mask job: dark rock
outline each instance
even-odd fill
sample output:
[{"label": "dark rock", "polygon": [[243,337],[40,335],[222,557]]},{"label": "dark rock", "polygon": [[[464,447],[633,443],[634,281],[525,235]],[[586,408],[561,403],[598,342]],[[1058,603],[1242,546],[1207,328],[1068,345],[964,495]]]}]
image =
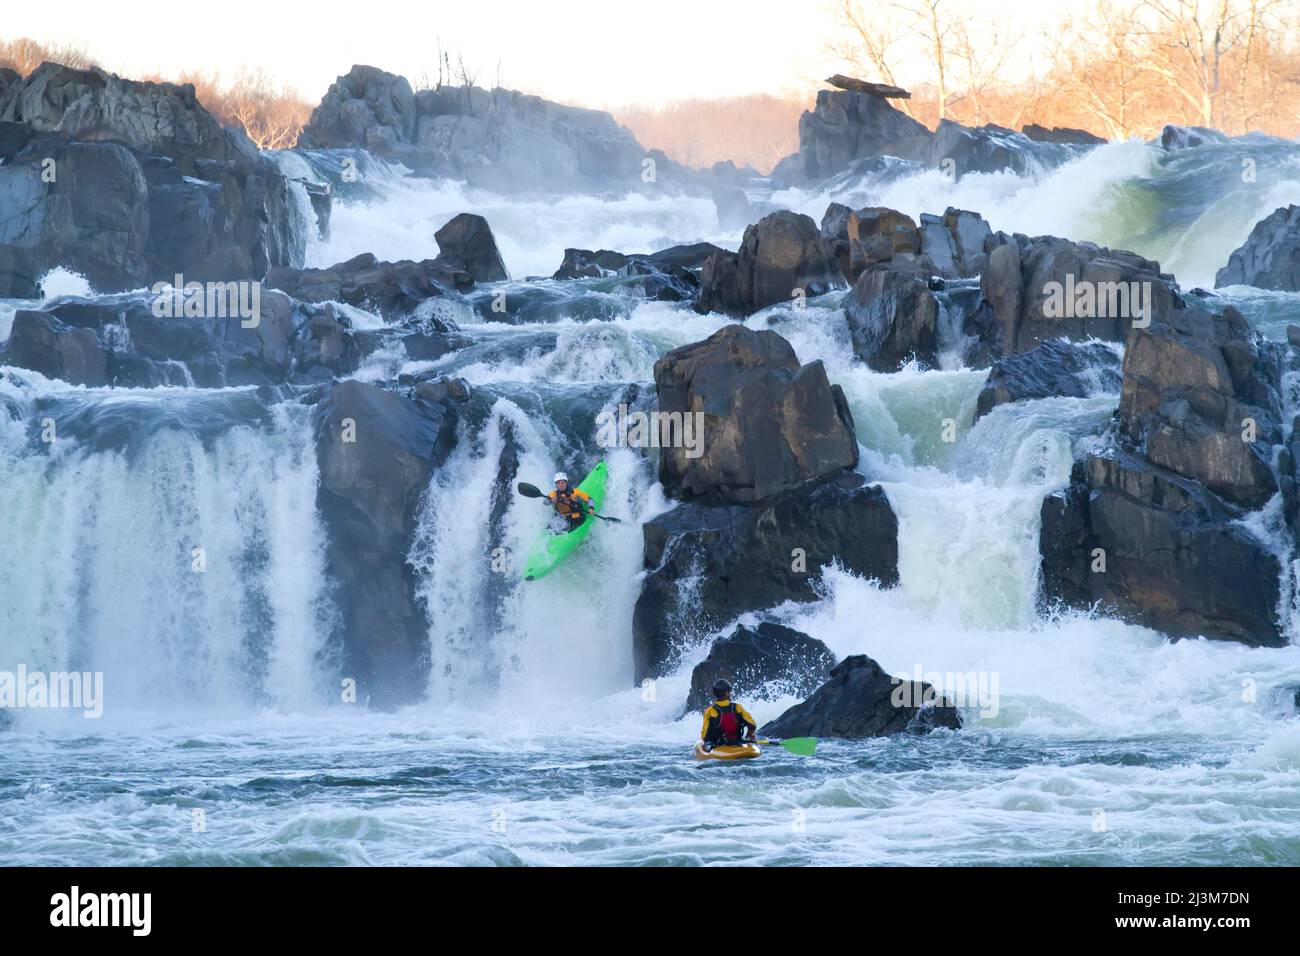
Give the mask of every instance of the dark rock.
[{"label": "dark rock", "polygon": [[842,74],[835,74],[824,81],[837,89],[860,93],[865,93],[884,98],[890,98],[911,99],[911,93],[904,89],[893,85],[872,82],[846,76]]},{"label": "dark rock", "polygon": [[[981,276],[981,289],[988,311],[979,332],[993,358],[1021,353],[1053,339],[1125,341],[1131,327],[1138,321],[1158,319],[1173,310],[1178,293],[1171,277],[1160,273],[1158,264],[1129,252],[1114,251],[1088,243],[1076,243],[1054,237],[1028,238],[1019,234],[991,249]],[[1144,309],[1136,309],[1136,300],[1141,298]]]},{"label": "dark rock", "polygon": [[971,277],[981,275],[987,263],[987,253],[993,240],[992,228],[979,214],[949,207],[942,216],[922,214],[919,229],[919,250],[939,274],[952,277]]},{"label": "dark rock", "polygon": [[672,350],[654,365],[660,412],[670,414],[702,414],[702,440],[694,451],[683,443],[661,449],[659,476],[668,495],[725,504],[751,502],[856,466],[858,451],[851,415],[841,388],[830,384],[820,360],[801,367],[791,345],[775,333],[734,325],[723,328],[705,340]]},{"label": "dark rock", "polygon": [[186,175],[196,175],[198,159],[247,164],[257,161],[257,148],[241,130],[225,127],[198,102],[193,85],[128,80],[95,67],[82,70],[46,62],[31,73],[19,87],[10,88],[0,100],[0,120],[20,122],[41,133],[58,133],[73,140],[112,141],[138,147],[174,159]]},{"label": "dark rock", "polygon": [[900,680],[889,675],[873,660],[865,655],[854,655],[843,660],[830,673],[832,677],[807,699],[760,728],[759,734],[781,738],[804,737],[859,739],[883,736],[909,731],[926,732],[940,727],[955,730],[962,726],[957,710],[929,684]]},{"label": "dark rock", "polygon": [[278,268],[270,270],[265,279],[266,286],[284,291],[296,299],[307,302],[323,302],[334,300],[375,311],[387,317],[411,312],[424,301],[472,288],[472,280],[463,270],[437,260],[381,262],[372,254],[365,253],[324,269],[302,269]]},{"label": "dark rock", "polygon": [[685,708],[687,712],[700,711],[712,701],[712,687],[720,677],[731,681],[736,699],[752,699],[763,693],[807,697],[823,682],[824,676],[836,663],[835,655],[822,642],[791,628],[771,622],[763,622],[754,627],[740,625],[729,635],[714,642],[707,658],[694,668]]},{"label": "dark rock", "polygon": [[146,278],[145,250],[150,220],[147,185],[138,161],[126,147],[111,143],[70,143],[46,138],[33,141],[18,157],[0,167],[0,244],[25,248],[25,259],[43,271],[62,264],[85,275],[96,288],[108,291],[142,286]]},{"label": "dark rock", "polygon": [[20,310],[15,313],[9,339],[0,353],[4,364],[36,371],[49,378],[90,387],[101,387],[108,382],[108,353],[100,346],[94,330],[69,328],[55,318],[42,312]]},{"label": "dark rock", "polygon": [[1248,285],[1260,288],[1287,291],[1300,291],[1300,206],[1291,205],[1278,209],[1255,225],[1245,243],[1232,253],[1226,266],[1216,274],[1215,288],[1233,285]]},{"label": "dark rock", "polygon": [[1188,127],[1170,124],[1163,128],[1160,139],[1161,146],[1168,151],[1196,148],[1203,145],[1224,143],[1229,139],[1226,135],[1216,130],[1202,127]]},{"label": "dark rock", "polygon": [[647,299],[658,301],[687,301],[698,297],[703,266],[712,255],[723,251],[708,242],[671,247],[652,254],[625,254],[608,250],[595,251],[567,248],[564,260],[552,279],[603,278],[630,280],[626,285],[639,286],[639,292]]},{"label": "dark rock", "polygon": [[818,93],[814,110],[801,115],[799,130],[800,144],[799,152],[803,178],[814,182],[833,175],[847,168],[854,160],[885,155],[918,160],[924,157],[930,136],[929,129],[893,106],[883,97],[863,92],[822,90]]},{"label": "dark rock", "polygon": [[[1281,441],[1278,381],[1280,373],[1270,356],[1259,352],[1254,331],[1236,309],[1228,306],[1220,316],[1190,298],[1182,309],[1172,310],[1149,327],[1132,329],[1125,349],[1122,390],[1118,416],[1122,434],[1154,464],[1201,483],[1228,501],[1246,508],[1260,507],[1279,490],[1271,469],[1272,446]],[[1244,440],[1248,421],[1254,424],[1254,440]]]},{"label": "dark rock", "polygon": [[455,269],[465,272],[476,282],[492,282],[508,280],[509,276],[488,223],[482,216],[462,212],[434,233],[440,251],[437,261]]},{"label": "dark rock", "polygon": [[0,243],[0,297],[30,299],[39,297],[41,271],[31,250],[20,246]]},{"label": "dark rock", "polygon": [[357,679],[360,698],[385,707],[421,699],[428,671],[428,625],[417,601],[412,570],[406,559],[417,518],[417,505],[433,469],[444,463],[454,444],[456,415],[453,403],[414,402],[369,384],[351,380],[335,384],[315,409],[316,449],[320,473],[317,502],[328,533],[328,560],[343,616],[344,675]]},{"label": "dark rock", "polygon": [[992,173],[1008,170],[1020,175],[1026,175],[1038,169],[1042,149],[1050,148],[1050,144],[1041,144],[1035,149],[1035,143],[1026,136],[1009,129],[992,124],[972,128],[947,120],[941,120],[928,144],[924,159],[929,166],[947,169],[958,179],[969,173]]},{"label": "dark rock", "polygon": [[938,347],[937,330],[939,303],[927,280],[916,272],[908,272],[882,265],[863,272],[843,302],[855,354],[876,371],[895,371],[908,361],[916,361],[921,367],[932,368],[938,365]]},{"label": "dark rock", "polygon": [[1047,605],[1059,603],[1083,609],[1098,605],[1102,612],[1154,628],[1171,636],[1233,640],[1252,645],[1281,646],[1287,643],[1275,620],[1279,597],[1279,560],[1235,521],[1240,515],[1195,483],[1121,451],[1077,462],[1068,489],[1043,501],[1041,517],[1042,594]]},{"label": "dark rock", "polygon": [[1080,344],[1054,340],[1042,344],[1027,352],[1001,359],[995,362],[977,400],[976,420],[1001,404],[1053,397],[1087,397],[1100,394],[1119,393],[1121,386],[1121,359],[1116,350],[1101,343]]},{"label": "dark rock", "polygon": [[740,309],[727,314],[748,315],[774,304],[791,301],[798,293],[810,298],[844,286],[844,279],[822,240],[818,227],[809,216],[783,210],[770,214],[745,230],[740,250],[736,255],[734,269],[706,266],[701,276],[700,307],[712,312],[718,303],[740,303]]},{"label": "dark rock", "polygon": [[1037,124],[1029,124],[1022,127],[1021,132],[1028,138],[1035,141],[1070,145],[1085,146],[1104,145],[1109,141],[1084,130],[1061,127],[1048,128]]},{"label": "dark rock", "polygon": [[713,507],[696,503],[682,504],[644,523],[644,585],[632,616],[635,680],[671,673],[685,650],[734,621],[739,615],[773,607],[787,601],[816,601],[820,569],[834,561],[853,574],[876,580],[886,588],[898,584],[897,520],[883,491],[855,473],[846,473],[831,481],[779,495],[752,506]]}]

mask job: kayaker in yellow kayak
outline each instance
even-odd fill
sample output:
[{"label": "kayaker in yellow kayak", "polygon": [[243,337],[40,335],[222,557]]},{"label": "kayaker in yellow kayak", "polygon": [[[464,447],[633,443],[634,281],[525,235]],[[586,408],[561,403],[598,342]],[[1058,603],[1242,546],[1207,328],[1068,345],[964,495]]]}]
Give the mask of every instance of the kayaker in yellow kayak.
[{"label": "kayaker in yellow kayak", "polygon": [[590,495],[578,488],[570,488],[567,473],[557,472],[554,477],[555,490],[546,495],[546,500],[550,502],[556,513],[565,519],[568,531],[572,531],[584,523],[588,514],[595,514],[595,507]]},{"label": "kayaker in yellow kayak", "polygon": [[706,750],[723,745],[737,745],[746,740],[753,741],[757,726],[751,715],[738,703],[731,700],[732,686],[728,680],[720,678],[713,686],[715,700],[705,709],[701,736]]}]

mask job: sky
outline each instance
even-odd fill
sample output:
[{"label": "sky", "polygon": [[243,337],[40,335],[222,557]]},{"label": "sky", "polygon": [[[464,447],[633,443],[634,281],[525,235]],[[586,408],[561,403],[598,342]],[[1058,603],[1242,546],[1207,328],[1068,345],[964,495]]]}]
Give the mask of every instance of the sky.
[{"label": "sky", "polygon": [[[364,63],[405,75],[417,86],[422,73],[435,78],[438,37],[451,53],[461,52],[481,86],[503,85],[566,102],[600,106],[640,103],[652,106],[687,97],[807,91],[839,68],[826,48],[836,32],[831,0],[551,0],[430,0],[418,3],[383,0],[318,0],[310,5],[279,0],[224,0],[218,5],[178,3],[174,0],[64,0],[56,9],[41,3],[10,3],[0,21],[0,38],[27,36],[46,43],[72,43],[88,49],[105,68],[126,76],[218,71],[228,81],[242,68],[262,69],[314,102],[351,64]],[[1069,5],[1070,0],[1041,0],[1016,15],[1022,22]],[[1000,0],[950,0],[954,8],[1001,5]]]}]

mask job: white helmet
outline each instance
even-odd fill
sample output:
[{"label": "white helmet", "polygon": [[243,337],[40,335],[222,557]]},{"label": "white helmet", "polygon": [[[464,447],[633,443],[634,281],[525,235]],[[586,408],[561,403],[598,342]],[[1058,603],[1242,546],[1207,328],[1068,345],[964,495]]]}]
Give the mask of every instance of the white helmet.
[{"label": "white helmet", "polygon": [[557,472],[553,478],[553,482],[557,483],[561,481],[568,482],[568,477],[566,473],[562,472]]}]

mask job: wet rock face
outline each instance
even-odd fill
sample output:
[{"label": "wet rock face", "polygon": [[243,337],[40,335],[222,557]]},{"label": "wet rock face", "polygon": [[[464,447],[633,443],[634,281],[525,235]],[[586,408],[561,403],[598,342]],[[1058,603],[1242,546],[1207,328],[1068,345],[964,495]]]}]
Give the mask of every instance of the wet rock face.
[{"label": "wet rock face", "polygon": [[1018,235],[991,248],[980,279],[987,315],[981,318],[981,335],[992,358],[1017,354],[1053,339],[1125,341],[1135,322],[1158,319],[1173,310],[1177,294],[1172,278],[1160,273],[1158,264],[1129,252],[1110,250],[1088,243],[1077,243],[1054,237],[1027,237]]},{"label": "wet rock face", "polygon": [[872,659],[864,655],[853,655],[845,659],[830,671],[830,678],[807,699],[760,728],[759,733],[779,738],[804,737],[859,739],[909,732],[923,733],[940,728],[960,730],[961,722],[957,710],[929,684],[911,681],[899,681],[889,675]]},{"label": "wet rock face", "polygon": [[508,280],[509,276],[490,227],[484,217],[462,212],[440,228],[434,235],[439,248],[438,261],[465,272],[476,282],[492,282]]},{"label": "wet rock face", "polygon": [[855,353],[874,370],[886,372],[896,370],[906,362],[914,360],[923,368],[932,368],[938,365],[938,346],[937,329],[940,303],[922,275],[924,270],[903,271],[890,264],[872,268],[860,276],[843,303]]},{"label": "wet rock face", "polygon": [[250,163],[257,159],[257,149],[242,131],[227,129],[198,102],[192,85],[128,80],[94,67],[82,70],[45,62],[23,82],[10,85],[0,96],[0,120],[23,123],[39,133],[56,132],[71,139],[110,140],[141,148],[153,154],[171,157],[188,176],[196,173],[195,162],[201,159]]},{"label": "wet rock face", "polygon": [[632,616],[635,680],[671,673],[685,649],[694,646],[744,613],[764,610],[788,601],[817,601],[816,585],[822,568],[835,561],[850,572],[889,587],[898,583],[897,520],[883,491],[853,472],[830,481],[788,492],[750,506],[711,506],[695,503],[681,504],[643,525],[645,581]]},{"label": "wet rock face", "polygon": [[1172,151],[1196,148],[1203,145],[1226,142],[1228,137],[1217,130],[1194,126],[1189,127],[1170,124],[1163,128],[1160,139],[1161,146],[1166,150]]},{"label": "wet rock face", "polygon": [[770,622],[762,622],[754,627],[740,625],[729,635],[714,642],[707,658],[693,669],[685,712],[699,712],[713,700],[712,687],[720,677],[731,682],[736,700],[751,700],[761,691],[805,697],[816,689],[836,662],[835,656],[824,643],[789,627]]},{"label": "wet rock face", "polygon": [[276,268],[267,273],[265,284],[306,302],[323,302],[334,300],[372,310],[386,316],[408,314],[423,302],[459,290],[472,288],[472,279],[462,270],[438,260],[380,262],[373,254],[364,253],[350,260],[322,269]]},{"label": "wet rock face", "polygon": [[733,325],[718,331],[706,340],[671,351],[654,365],[660,412],[682,421],[683,440],[691,427],[694,443],[681,440],[661,449],[659,475],[668,494],[685,499],[721,503],[749,503],[856,466],[859,453],[852,421],[842,390],[830,384],[820,360],[801,367],[790,344],[775,333]]},{"label": "wet rock face", "polygon": [[816,181],[842,171],[855,159],[885,155],[908,159],[921,159],[928,144],[930,132],[926,127],[890,104],[885,98],[865,92],[823,90],[818,93],[814,111],[803,113],[799,128],[799,155],[803,176],[809,181]]},{"label": "wet rock face", "polygon": [[145,254],[150,225],[149,190],[139,163],[129,149],[113,143],[73,143],[39,137],[9,162],[0,165],[0,245],[25,250],[19,255],[46,268],[62,263],[83,272],[96,288],[114,290],[143,286],[147,277]]},{"label": "wet rock face", "polygon": [[784,210],[770,214],[746,229],[739,253],[719,253],[706,264],[701,277],[701,292],[697,307],[702,311],[720,311],[737,317],[746,316],[774,304],[792,301],[797,296],[810,298],[845,286],[845,281],[817,226],[810,217]]},{"label": "wet rock face", "polygon": [[1255,225],[1245,243],[1232,253],[1226,266],[1216,274],[1215,288],[1234,285],[1248,285],[1260,288],[1287,291],[1300,291],[1300,206],[1291,205],[1278,209]]},{"label": "wet rock face", "polygon": [[[125,80],[98,69],[78,70],[46,63],[24,80],[8,83],[0,94],[0,221],[6,224],[0,243],[25,247],[38,272],[63,264],[85,274],[97,289],[108,291],[136,288],[185,273],[187,280],[260,279],[270,267],[300,265],[305,251],[305,230],[290,183],[241,131],[225,128],[196,101],[193,86]],[[329,195],[312,197],[318,220],[328,221]]]},{"label": "wet rock face", "polygon": [[327,557],[343,616],[344,674],[357,679],[360,698],[378,706],[392,706],[421,699],[427,674],[427,622],[417,602],[411,568],[404,562],[417,519],[418,502],[432,470],[444,463],[453,448],[456,422],[455,398],[450,395],[441,402],[408,399],[373,385],[352,380],[334,384],[313,412],[320,479],[316,501],[328,533]]},{"label": "wet rock face", "polygon": [[976,420],[1000,405],[1013,402],[1055,397],[1085,397],[1108,393],[1119,393],[1121,386],[1121,358],[1117,350],[1100,343],[1081,344],[1054,340],[1042,344],[1027,352],[998,360],[993,366],[977,401]]},{"label": "wet rock face", "polygon": [[1267,646],[1286,644],[1275,619],[1279,598],[1279,566],[1276,556],[1236,522],[1240,514],[1195,483],[1128,453],[1116,452],[1077,463],[1068,489],[1043,501],[1040,545],[1044,604],[1087,608],[1099,604],[1102,612],[1154,628],[1175,637],[1203,637]]},{"label": "wet rock face", "polygon": [[1169,312],[1168,319],[1131,332],[1125,352],[1119,420],[1122,433],[1154,464],[1202,484],[1228,502],[1249,509],[1261,507],[1279,489],[1271,468],[1272,446],[1280,442],[1280,401],[1277,390],[1279,371],[1272,360],[1260,352],[1248,323],[1232,306],[1219,315],[1190,297],[1185,308]]}]

